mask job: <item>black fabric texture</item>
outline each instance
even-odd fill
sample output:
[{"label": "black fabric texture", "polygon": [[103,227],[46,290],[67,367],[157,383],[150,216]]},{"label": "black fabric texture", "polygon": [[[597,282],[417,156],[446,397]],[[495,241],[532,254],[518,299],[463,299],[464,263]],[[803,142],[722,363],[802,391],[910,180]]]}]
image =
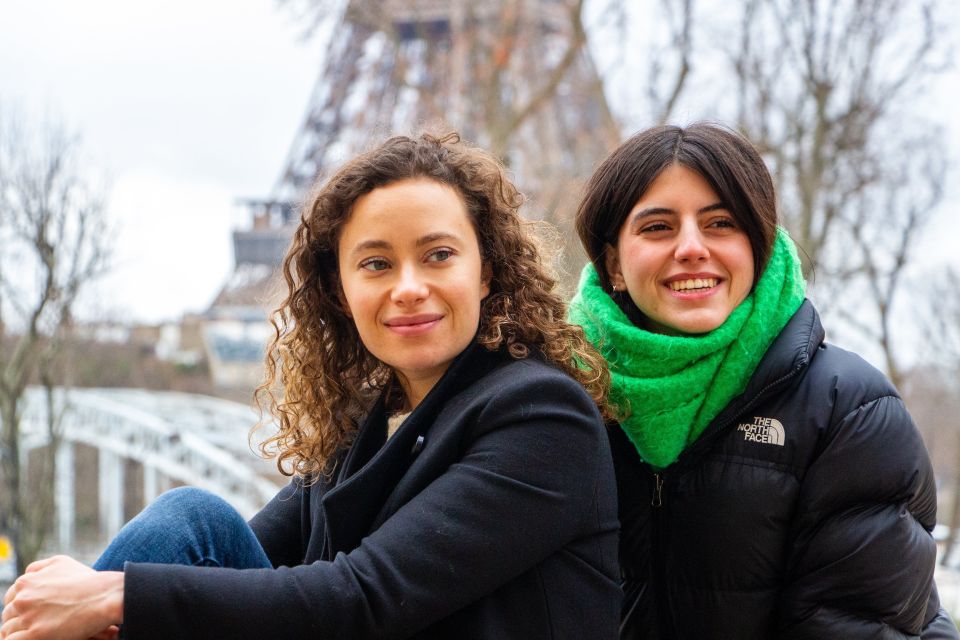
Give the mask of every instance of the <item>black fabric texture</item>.
[{"label": "black fabric texture", "polygon": [[277,638],[569,640],[616,638],[622,597],[619,585],[615,480],[607,436],[598,412],[587,393],[571,378],[534,358],[518,360],[474,346],[457,359],[438,384],[385,444],[383,403],[376,405],[329,481],[289,484],[250,523],[276,568],[246,571],[138,564],[126,566],[125,630],[128,640]]},{"label": "black fabric texture", "polygon": [[621,559],[625,596],[621,638],[650,640],[773,639],[959,638],[957,630],[941,608],[932,582],[936,549],[931,533],[935,522],[936,492],[929,458],[920,437],[896,390],[882,374],[856,355],[825,343],[823,330],[814,307],[806,300],[764,356],[747,388],[672,465],[659,473],[643,463],[617,425],[609,430],[618,478],[621,526]]}]

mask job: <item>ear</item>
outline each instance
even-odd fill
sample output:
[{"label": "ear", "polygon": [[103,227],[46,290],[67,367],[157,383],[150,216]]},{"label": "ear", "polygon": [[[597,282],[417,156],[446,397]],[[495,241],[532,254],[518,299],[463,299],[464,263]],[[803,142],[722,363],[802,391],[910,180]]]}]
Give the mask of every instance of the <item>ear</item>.
[{"label": "ear", "polygon": [[481,300],[486,298],[490,292],[490,284],[492,280],[492,268],[488,260],[483,262],[481,274]]},{"label": "ear", "polygon": [[622,273],[618,251],[615,247],[608,243],[604,249],[604,264],[607,275],[614,289],[618,291],[626,291],[625,281]]}]

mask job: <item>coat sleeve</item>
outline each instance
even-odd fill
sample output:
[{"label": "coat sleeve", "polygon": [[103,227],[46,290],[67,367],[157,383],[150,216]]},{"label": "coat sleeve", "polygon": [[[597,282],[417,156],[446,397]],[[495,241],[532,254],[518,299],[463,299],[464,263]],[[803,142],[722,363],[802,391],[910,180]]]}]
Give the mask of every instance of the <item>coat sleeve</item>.
[{"label": "coat sleeve", "polygon": [[[889,394],[864,403],[834,422],[822,436],[818,452],[803,480],[789,548],[787,578],[780,607],[781,635],[782,639],[847,638],[917,638],[928,624],[942,625],[933,582],[936,548],[931,532],[935,523],[936,493],[930,461],[921,439],[900,398]],[[923,635],[929,638],[957,638],[955,626],[951,635]]]},{"label": "coat sleeve", "polygon": [[273,499],[250,520],[250,526],[274,567],[285,566],[292,566],[302,563],[305,551],[305,534],[309,535],[309,529],[304,530],[305,526],[309,527],[309,491],[305,491],[302,479],[295,477],[288,485],[281,489]]},{"label": "coat sleeve", "polygon": [[372,639],[405,638],[497,589],[588,531],[597,531],[596,493],[599,481],[610,473],[609,450],[599,413],[581,387],[568,378],[551,373],[538,383],[519,385],[508,379],[480,412],[474,430],[469,433],[462,457],[349,553],[337,555],[333,561],[273,569],[240,570],[131,564],[127,566],[125,593],[125,633],[129,640],[292,637]]}]

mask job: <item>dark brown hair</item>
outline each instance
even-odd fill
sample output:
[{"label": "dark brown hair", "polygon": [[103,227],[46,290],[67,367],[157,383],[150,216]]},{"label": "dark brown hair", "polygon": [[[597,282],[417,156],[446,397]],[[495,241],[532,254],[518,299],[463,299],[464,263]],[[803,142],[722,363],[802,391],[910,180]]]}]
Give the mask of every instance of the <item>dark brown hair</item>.
[{"label": "dark brown hair", "polygon": [[777,214],[773,181],[757,149],[741,135],[723,126],[711,123],[696,123],[684,128],[668,125],[651,128],[633,135],[602,162],[589,181],[576,215],[577,232],[606,292],[611,293],[611,283],[603,261],[607,244],[616,246],[619,232],[631,210],[659,174],[670,165],[678,164],[697,172],[707,181],[748,237],[754,255],[754,284],[758,281],[772,250],[776,232]]},{"label": "dark brown hair", "polygon": [[282,267],[289,293],[272,316],[275,334],[266,354],[266,378],[255,394],[262,410],[266,408],[280,428],[260,446],[264,455],[275,456],[281,473],[307,475],[330,470],[327,463],[340,447],[350,444],[360,418],[369,407],[371,395],[387,387],[394,375],[389,367],[372,356],[365,347],[341,303],[337,253],[339,237],[357,199],[376,189],[404,179],[427,178],[451,187],[462,197],[479,240],[481,258],[491,271],[490,294],[482,301],[477,341],[489,350],[506,349],[514,358],[525,358],[534,347],[550,362],[580,382],[605,414],[609,374],[603,360],[586,339],[581,329],[566,322],[564,301],[554,290],[556,283],[544,268],[539,251],[518,211],[524,199],[505,175],[503,167],[488,153],[460,142],[456,133],[443,136],[393,137],[374,150],[358,156],[339,169],[308,201]]}]

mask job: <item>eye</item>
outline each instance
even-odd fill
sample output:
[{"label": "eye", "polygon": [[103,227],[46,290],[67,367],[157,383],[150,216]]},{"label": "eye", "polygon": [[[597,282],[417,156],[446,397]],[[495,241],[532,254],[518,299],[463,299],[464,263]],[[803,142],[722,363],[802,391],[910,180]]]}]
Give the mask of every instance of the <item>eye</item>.
[{"label": "eye", "polygon": [[737,223],[732,217],[728,216],[723,216],[711,220],[708,226],[715,228],[737,228]]},{"label": "eye", "polygon": [[666,222],[660,221],[653,221],[644,225],[639,228],[639,233],[653,233],[658,232],[665,231],[669,230],[669,226]]},{"label": "eye", "polygon": [[372,257],[374,258],[369,258],[362,261],[359,266],[362,269],[369,271],[381,271],[386,269],[390,266],[386,259],[378,257]]},{"label": "eye", "polygon": [[449,260],[454,254],[453,249],[442,247],[431,250],[428,254],[426,258],[428,262],[443,262]]}]

